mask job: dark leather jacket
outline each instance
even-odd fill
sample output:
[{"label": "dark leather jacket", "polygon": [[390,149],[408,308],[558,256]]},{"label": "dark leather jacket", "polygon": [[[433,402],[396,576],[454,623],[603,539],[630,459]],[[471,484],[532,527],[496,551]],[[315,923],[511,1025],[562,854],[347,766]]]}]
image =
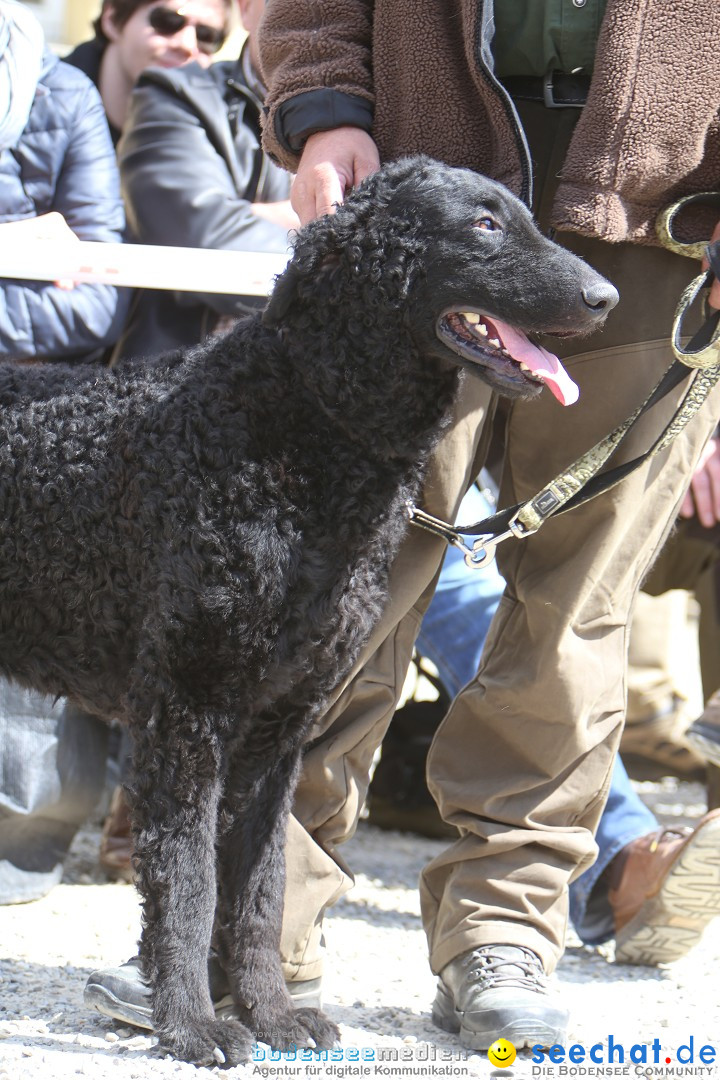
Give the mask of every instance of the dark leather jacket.
[{"label": "dark leather jacket", "polygon": [[[281,253],[287,251],[287,230],[252,213],[250,203],[285,200],[289,195],[290,176],[270,161],[260,147],[260,101],[248,85],[240,62],[218,62],[206,70],[194,64],[174,69],[148,69],[141,77],[133,95],[129,116],[117,150],[130,237],[138,243]],[[148,355],[181,345],[196,343],[215,328],[221,316],[239,316],[259,306],[258,299],[232,295],[209,295],[147,290],[139,293],[116,356]]]}]

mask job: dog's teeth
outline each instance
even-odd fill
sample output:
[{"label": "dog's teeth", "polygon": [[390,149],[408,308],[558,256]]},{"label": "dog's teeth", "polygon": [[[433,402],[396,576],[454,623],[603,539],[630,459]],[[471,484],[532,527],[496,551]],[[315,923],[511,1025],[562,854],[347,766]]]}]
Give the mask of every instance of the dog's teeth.
[{"label": "dog's teeth", "polygon": [[219,1065],[225,1064],[226,1058],[223,1052],[220,1048],[216,1046],[211,1054],[216,1061]]},{"label": "dog's teeth", "polygon": [[521,370],[527,372],[531,372],[532,370],[528,365],[523,362],[520,362],[519,365]]},{"label": "dog's teeth", "polygon": [[480,322],[478,326],[478,331],[484,336],[488,336],[488,329],[485,323]]},{"label": "dog's teeth", "polygon": [[501,343],[499,339],[497,338],[492,338],[494,339],[489,339],[489,344],[493,346],[494,347],[499,348],[501,347]]},{"label": "dog's teeth", "polygon": [[463,315],[465,321],[473,325],[477,325],[480,321],[480,317],[477,313],[473,312],[464,312]]}]

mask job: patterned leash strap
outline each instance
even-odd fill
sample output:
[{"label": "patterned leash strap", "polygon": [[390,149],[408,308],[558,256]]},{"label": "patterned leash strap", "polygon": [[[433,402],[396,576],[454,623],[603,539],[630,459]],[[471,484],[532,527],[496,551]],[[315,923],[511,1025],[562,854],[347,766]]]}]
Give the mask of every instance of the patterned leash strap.
[{"label": "patterned leash strap", "polygon": [[704,192],[685,197],[670,206],[659,215],[656,226],[657,235],[663,246],[677,254],[699,260],[706,258],[710,268],[698,276],[684,290],[677,307],[672,328],[671,343],[675,357],[692,368],[713,368],[720,360],[720,310],[705,309],[706,321],[688,345],[683,347],[682,342],[685,317],[699,297],[711,285],[714,276],[720,280],[720,240],[710,244],[684,242],[675,238],[674,229],[677,217],[690,206],[704,205],[717,209],[720,218],[720,192]]}]

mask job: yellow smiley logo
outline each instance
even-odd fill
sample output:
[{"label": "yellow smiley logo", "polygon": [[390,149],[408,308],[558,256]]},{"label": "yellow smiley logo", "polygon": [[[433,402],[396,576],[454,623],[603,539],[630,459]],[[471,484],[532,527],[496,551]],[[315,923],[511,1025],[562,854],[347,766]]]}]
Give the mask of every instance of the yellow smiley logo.
[{"label": "yellow smiley logo", "polygon": [[488,1059],[492,1064],[502,1068],[509,1066],[515,1061],[516,1055],[516,1049],[512,1043],[504,1039],[498,1039],[488,1048]]}]

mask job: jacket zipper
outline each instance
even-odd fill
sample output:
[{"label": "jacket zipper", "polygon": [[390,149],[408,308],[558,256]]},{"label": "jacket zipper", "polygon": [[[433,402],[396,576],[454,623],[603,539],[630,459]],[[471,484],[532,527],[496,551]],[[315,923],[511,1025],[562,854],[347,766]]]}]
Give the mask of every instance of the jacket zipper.
[{"label": "jacket zipper", "polygon": [[[262,192],[268,171],[268,165],[260,143],[256,154],[256,158],[251,179],[245,194],[247,198],[249,192],[251,196],[250,201],[257,201],[258,194]],[[227,86],[233,90],[254,106],[260,117],[262,110],[262,104],[252,91],[245,85],[238,82],[230,76],[227,80]],[[233,129],[233,138],[235,133]]]},{"label": "jacket zipper", "polygon": [[521,168],[522,178],[520,198],[531,209],[533,192],[533,178],[530,152],[525,135],[512,99],[483,58],[483,53],[487,38],[486,29],[491,15],[490,0],[478,0],[476,36],[475,59],[482,77],[500,99],[513,129]]}]

